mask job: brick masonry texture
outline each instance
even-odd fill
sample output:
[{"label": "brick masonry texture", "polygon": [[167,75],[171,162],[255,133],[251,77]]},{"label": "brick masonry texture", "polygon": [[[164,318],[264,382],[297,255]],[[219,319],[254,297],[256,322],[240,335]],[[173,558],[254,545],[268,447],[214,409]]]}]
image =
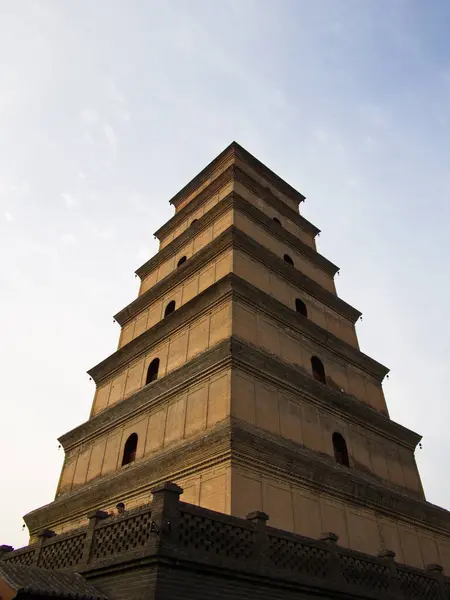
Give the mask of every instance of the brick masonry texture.
[{"label": "brick masonry texture", "polygon": [[[414,454],[421,437],[390,419],[382,385],[389,368],[360,351],[355,324],[362,314],[338,296],[334,279],[339,267],[317,252],[316,237],[320,230],[299,214],[302,195],[234,142],[171,199],[176,214],[156,232],[160,251],[135,271],[141,281],[138,297],[116,314],[121,331],[117,350],[88,371],[97,386],[88,420],[59,438],[66,455],[54,501],[23,516],[30,533],[30,546],[16,551],[0,546],[0,560],[38,569],[69,570],[81,573],[109,598],[311,598],[422,598],[430,600],[450,598],[450,512],[426,502]],[[120,500],[126,505],[126,515],[111,514]]]},{"label": "brick masonry texture", "polygon": [[27,565],[44,566],[48,569],[69,569],[80,573],[99,590],[112,599],[122,600],[146,598],[165,599],[186,599],[204,597],[224,598],[245,598],[258,596],[263,599],[302,598],[316,597],[325,598],[421,598],[431,600],[450,599],[450,578],[444,577],[440,565],[431,565],[424,571],[396,563],[394,553],[382,548],[378,557],[348,550],[339,546],[335,533],[324,533],[318,541],[267,526],[268,515],[258,512],[250,513],[246,519],[240,519],[179,501],[182,489],[170,482],[153,490],[153,501],[151,505],[115,517],[99,512],[91,514],[89,526],[67,535],[53,536],[48,531],[43,533],[37,544],[14,551],[3,551],[0,560]]}]

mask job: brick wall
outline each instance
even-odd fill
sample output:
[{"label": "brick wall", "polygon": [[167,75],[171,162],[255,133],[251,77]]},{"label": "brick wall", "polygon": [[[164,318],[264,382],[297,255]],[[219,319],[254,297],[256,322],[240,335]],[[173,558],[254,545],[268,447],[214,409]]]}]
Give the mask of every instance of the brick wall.
[{"label": "brick wall", "polygon": [[308,596],[309,590],[315,597],[372,598],[447,600],[450,596],[450,579],[443,576],[441,566],[432,565],[422,570],[395,563],[393,551],[385,550],[377,557],[345,549],[339,546],[336,534],[328,533],[315,540],[266,526],[268,516],[260,511],[241,519],[179,501],[181,488],[169,483],[153,490],[153,500],[151,506],[113,517],[99,511],[89,516],[89,526],[70,535],[55,536],[49,531],[44,532],[35,546],[10,552],[7,547],[0,547],[0,559],[52,569],[69,569],[78,571],[113,600],[133,600],[142,598],[169,599],[174,600],[207,597],[244,599],[258,597],[263,600],[314,597]]}]

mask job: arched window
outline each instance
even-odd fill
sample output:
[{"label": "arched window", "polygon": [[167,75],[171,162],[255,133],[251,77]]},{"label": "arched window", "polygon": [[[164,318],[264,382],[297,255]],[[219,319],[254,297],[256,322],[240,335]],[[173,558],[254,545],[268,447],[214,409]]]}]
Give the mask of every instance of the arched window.
[{"label": "arched window", "polygon": [[277,217],[273,217],[273,221],[280,226],[281,226],[281,222],[280,221]]},{"label": "arched window", "polygon": [[177,264],[177,267],[180,267],[185,261],[186,263],[187,258],[186,256],[182,256],[179,260]]},{"label": "arched window", "polygon": [[307,309],[306,305],[300,298],[296,298],[295,302],[296,312],[299,313],[305,317],[309,316],[308,315],[307,313]]},{"label": "arched window", "polygon": [[192,226],[194,223],[198,221],[198,219],[196,218],[194,219],[193,219],[190,225]]},{"label": "arched window", "polygon": [[146,384],[147,386],[147,384],[156,380],[158,376],[158,371],[160,362],[159,358],[154,358],[150,363],[147,371]]},{"label": "arched window", "polygon": [[123,454],[122,466],[123,466],[135,461],[137,448],[138,436],[135,432],[128,437],[128,438],[125,444]]},{"label": "arched window", "polygon": [[284,254],[284,261],[293,266],[294,266],[294,263],[292,259],[288,254]]},{"label": "arched window", "polygon": [[324,366],[322,362],[318,357],[312,355],[311,359],[312,373],[314,378],[318,381],[324,384],[326,384],[326,379]]},{"label": "arched window", "polygon": [[165,309],[164,316],[164,317],[168,317],[167,316],[175,311],[176,304],[174,300],[171,300],[167,305]]},{"label": "arched window", "polygon": [[349,460],[347,446],[344,438],[339,432],[334,432],[332,437],[335,459],[337,463],[349,467]]}]

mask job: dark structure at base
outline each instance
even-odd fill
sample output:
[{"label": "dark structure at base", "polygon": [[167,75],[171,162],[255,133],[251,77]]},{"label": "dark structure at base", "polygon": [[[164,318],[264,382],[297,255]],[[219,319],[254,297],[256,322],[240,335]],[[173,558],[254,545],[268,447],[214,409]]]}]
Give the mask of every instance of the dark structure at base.
[{"label": "dark structure at base", "polygon": [[[431,565],[424,571],[396,563],[394,554],[387,549],[381,549],[378,558],[339,547],[336,534],[327,533],[318,541],[266,526],[267,514],[255,512],[242,519],[181,502],[179,497],[182,490],[174,484],[167,483],[154,491],[152,504],[117,516],[98,511],[89,516],[89,527],[56,536],[49,530],[42,532],[38,543],[15,551],[10,546],[0,546],[0,596],[6,600],[10,598],[108,598],[112,600],[222,598],[246,599],[256,597],[262,600],[313,598],[394,599],[450,600],[450,578],[444,577],[440,565]],[[71,587],[64,592],[60,591],[63,580]]]}]

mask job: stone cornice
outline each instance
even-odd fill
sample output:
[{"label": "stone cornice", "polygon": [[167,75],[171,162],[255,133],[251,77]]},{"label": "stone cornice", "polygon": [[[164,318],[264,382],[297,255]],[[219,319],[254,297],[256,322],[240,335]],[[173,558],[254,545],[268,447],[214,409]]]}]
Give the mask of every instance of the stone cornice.
[{"label": "stone cornice", "polygon": [[154,235],[157,239],[161,240],[169,234],[175,229],[190,215],[201,205],[207,201],[212,196],[222,187],[235,178],[235,165],[231,165],[221,173],[209,184],[192,200],[156,231]]},{"label": "stone cornice", "polygon": [[230,460],[229,425],[228,420],[224,420],[213,428],[186,442],[165,449],[109,474],[97,478],[71,491],[61,495],[52,502],[25,515],[24,519],[32,535],[38,531],[62,523],[69,513],[72,519],[83,519],[92,510],[105,508],[103,503],[120,501],[132,488],[134,496],[138,496],[144,491],[148,491],[149,495],[152,488],[170,479],[178,479],[198,472],[199,468],[207,468]]},{"label": "stone cornice", "polygon": [[227,229],[209,244],[200,250],[175,270],[138,297],[115,315],[114,319],[122,326],[137,315],[143,310],[160,297],[164,296],[166,292],[191,276],[200,269],[219,255],[232,246],[233,238],[231,231]]},{"label": "stone cornice", "polygon": [[[208,225],[219,215],[231,209],[241,212],[266,229],[275,237],[283,241],[305,256],[309,261],[331,276],[335,275],[339,268],[288,231],[276,224],[273,220],[236,193],[232,192],[205,215],[207,222],[200,222],[197,229],[196,224],[185,232],[146,263],[138,270],[141,278],[145,277],[149,272],[178,251],[180,247],[198,232]],[[137,298],[114,316],[115,320],[122,326],[160,296],[200,268],[233,243],[225,234],[228,230],[196,253],[182,265]],[[180,237],[184,237],[180,243]]]},{"label": "stone cornice", "polygon": [[318,228],[275,196],[265,187],[236,165],[232,164],[215,179],[184,207],[160,228],[154,234],[160,241],[165,237],[191,214],[202,204],[206,201],[223,186],[230,181],[237,181],[241,183],[251,191],[274,207],[278,212],[290,220],[306,232],[316,236],[321,230]]},{"label": "stone cornice", "polygon": [[297,225],[306,232],[312,234],[314,237],[320,233],[320,229],[313,224],[274,195],[269,189],[258,182],[249,174],[241,169],[236,164],[235,169],[235,180],[243,184],[248,189],[275,208],[279,212]]},{"label": "stone cornice", "polygon": [[297,269],[286,263],[283,259],[267,249],[242,231],[234,228],[235,246],[279,274],[294,285],[304,290],[311,295],[348,319],[354,324],[362,313],[341,299],[336,295],[328,291]]},{"label": "stone cornice", "polygon": [[177,209],[180,204],[189,196],[212,178],[214,174],[222,168],[228,162],[235,159],[235,142],[233,142],[228,146],[180,190],[168,201]]},{"label": "stone cornice", "polygon": [[171,242],[145,263],[138,268],[135,272],[141,280],[145,277],[167,259],[177,253],[181,247],[210,225],[225,212],[231,208],[232,204],[232,193],[223,200],[217,204],[209,211],[195,222],[191,224],[189,228],[179,235],[176,239]]},{"label": "stone cornice", "polygon": [[354,422],[384,437],[413,450],[421,439],[420,435],[393,421],[387,416],[377,411],[354,396],[340,392],[318,382],[308,373],[301,368],[297,368],[240,339],[233,337],[231,347],[232,359],[232,365],[242,369],[277,386],[296,395],[300,394],[310,402],[320,405],[324,410],[343,414],[348,420],[349,416]]},{"label": "stone cornice", "polygon": [[199,355],[172,372],[148,386],[143,387],[124,401],[115,404],[59,438],[66,452],[77,444],[86,442],[92,438],[101,435],[119,423],[136,418],[150,407],[162,402],[186,389],[194,381],[198,382],[212,373],[225,368],[234,367],[247,372],[289,393],[302,396],[309,402],[318,405],[324,410],[345,418],[385,438],[413,450],[422,437],[393,421],[353,396],[335,390],[318,382],[303,370],[280,360],[236,337],[225,340],[213,348]]},{"label": "stone cornice", "polygon": [[435,528],[448,534],[450,529],[450,512],[442,508],[410,495],[401,488],[379,481],[376,477],[336,464],[331,458],[308,449],[288,440],[262,430],[242,421],[238,423],[234,420],[232,426],[232,464],[239,464],[273,477],[278,475],[288,479],[293,483],[303,480],[318,491],[324,491],[347,502],[374,509],[397,519],[400,517],[409,522],[415,522],[422,526]]},{"label": "stone cornice", "polygon": [[295,201],[298,205],[305,200],[305,196],[284,180],[241,146],[235,142],[235,148],[236,156],[258,173],[262,175],[263,178],[270,182],[282,192],[291,199]]},{"label": "stone cornice", "polygon": [[118,471],[96,479],[72,491],[62,495],[53,502],[27,514],[24,519],[32,535],[38,531],[64,522],[69,513],[72,519],[83,519],[90,510],[105,508],[103,503],[111,504],[121,499],[132,489],[136,497],[169,478],[176,481],[202,469],[226,462],[253,469],[271,477],[280,477],[298,485],[306,485],[357,506],[373,509],[380,513],[448,535],[450,523],[450,513],[425,501],[415,499],[390,485],[380,482],[374,477],[335,464],[330,458],[235,419],[226,419],[213,428],[182,444],[162,451],[150,457],[141,459]]},{"label": "stone cornice", "polygon": [[238,194],[234,192],[233,207],[239,211],[244,213],[255,222],[261,225],[275,237],[287,243],[301,254],[308,258],[311,262],[332,276],[340,269],[322,255],[281,226],[276,224],[272,219]]},{"label": "stone cornice", "polygon": [[198,219],[186,230],[140,267],[136,270],[136,274],[142,279],[163,262],[178,252],[180,248],[197,234],[205,229],[229,209],[239,210],[271,232],[276,238],[281,239],[306,257],[314,264],[332,276],[337,272],[339,268],[297,237],[278,225],[269,217],[235,192],[230,192],[226,197],[216,204],[213,208]]},{"label": "stone cornice", "polygon": [[[203,251],[214,253],[217,247],[224,248],[232,241],[233,245],[242,250],[263,264],[269,267],[296,286],[302,289],[352,322],[355,323],[361,315],[359,311],[334,294],[328,291],[300,271],[287,264],[284,260],[254,240],[245,233],[234,226],[230,226],[219,236],[198,253],[199,255]],[[117,314],[122,318],[126,313],[130,319],[131,309],[135,302],[145,302],[137,299]],[[149,299],[147,306],[152,300],[154,286],[142,295]],[[187,263],[195,260],[195,255],[182,266],[187,269]]]},{"label": "stone cornice", "polygon": [[389,369],[325,329],[317,325],[276,299],[235,275],[233,279],[233,290],[247,303],[258,309],[263,311],[283,325],[287,325],[297,331],[356,366],[381,382],[388,373]]},{"label": "stone cornice", "polygon": [[236,142],[233,142],[224,150],[196,176],[173,197],[169,202],[176,207],[193,192],[201,186],[206,181],[211,178],[212,174],[220,168],[227,160],[239,158],[257,172],[265,179],[270,182],[287,196],[293,200],[298,204],[306,199],[305,197],[270,169],[252,155]]},{"label": "stone cornice", "polygon": [[[115,352],[87,372],[97,385],[129,363],[148,351],[153,346],[160,342],[169,335],[184,327],[206,310],[210,310],[216,303],[225,299],[226,295],[232,295],[237,288],[246,291],[248,295],[252,293],[255,299],[255,292],[250,285],[246,285],[242,279],[231,273],[212,285],[168,316]],[[354,360],[362,368],[370,368],[373,376],[382,372],[385,368],[359,351],[352,352],[351,347],[343,342],[339,342],[331,333],[327,333],[319,328],[310,327],[307,331],[311,334],[316,332],[318,343],[329,342],[334,351],[344,352]],[[275,316],[278,309],[282,308],[284,316],[288,315],[290,311],[275,301],[272,305]],[[292,326],[299,327],[304,324],[298,319],[295,323],[290,316]]]},{"label": "stone cornice", "polygon": [[181,393],[191,385],[200,383],[204,379],[219,371],[231,366],[231,338],[227,338],[212,348],[198,355],[170,373],[135,392],[124,401],[119,402],[107,408],[75,428],[61,436],[58,440],[67,452],[80,443],[86,443],[128,420],[137,418],[151,407],[157,406],[168,399]]},{"label": "stone cornice", "polygon": [[149,329],[118,350],[88,371],[90,375],[97,385],[106,378],[143,354],[147,352],[150,348],[196,319],[199,315],[207,309],[211,309],[217,302],[225,300],[227,294],[231,292],[231,281],[229,277],[224,277]]}]

